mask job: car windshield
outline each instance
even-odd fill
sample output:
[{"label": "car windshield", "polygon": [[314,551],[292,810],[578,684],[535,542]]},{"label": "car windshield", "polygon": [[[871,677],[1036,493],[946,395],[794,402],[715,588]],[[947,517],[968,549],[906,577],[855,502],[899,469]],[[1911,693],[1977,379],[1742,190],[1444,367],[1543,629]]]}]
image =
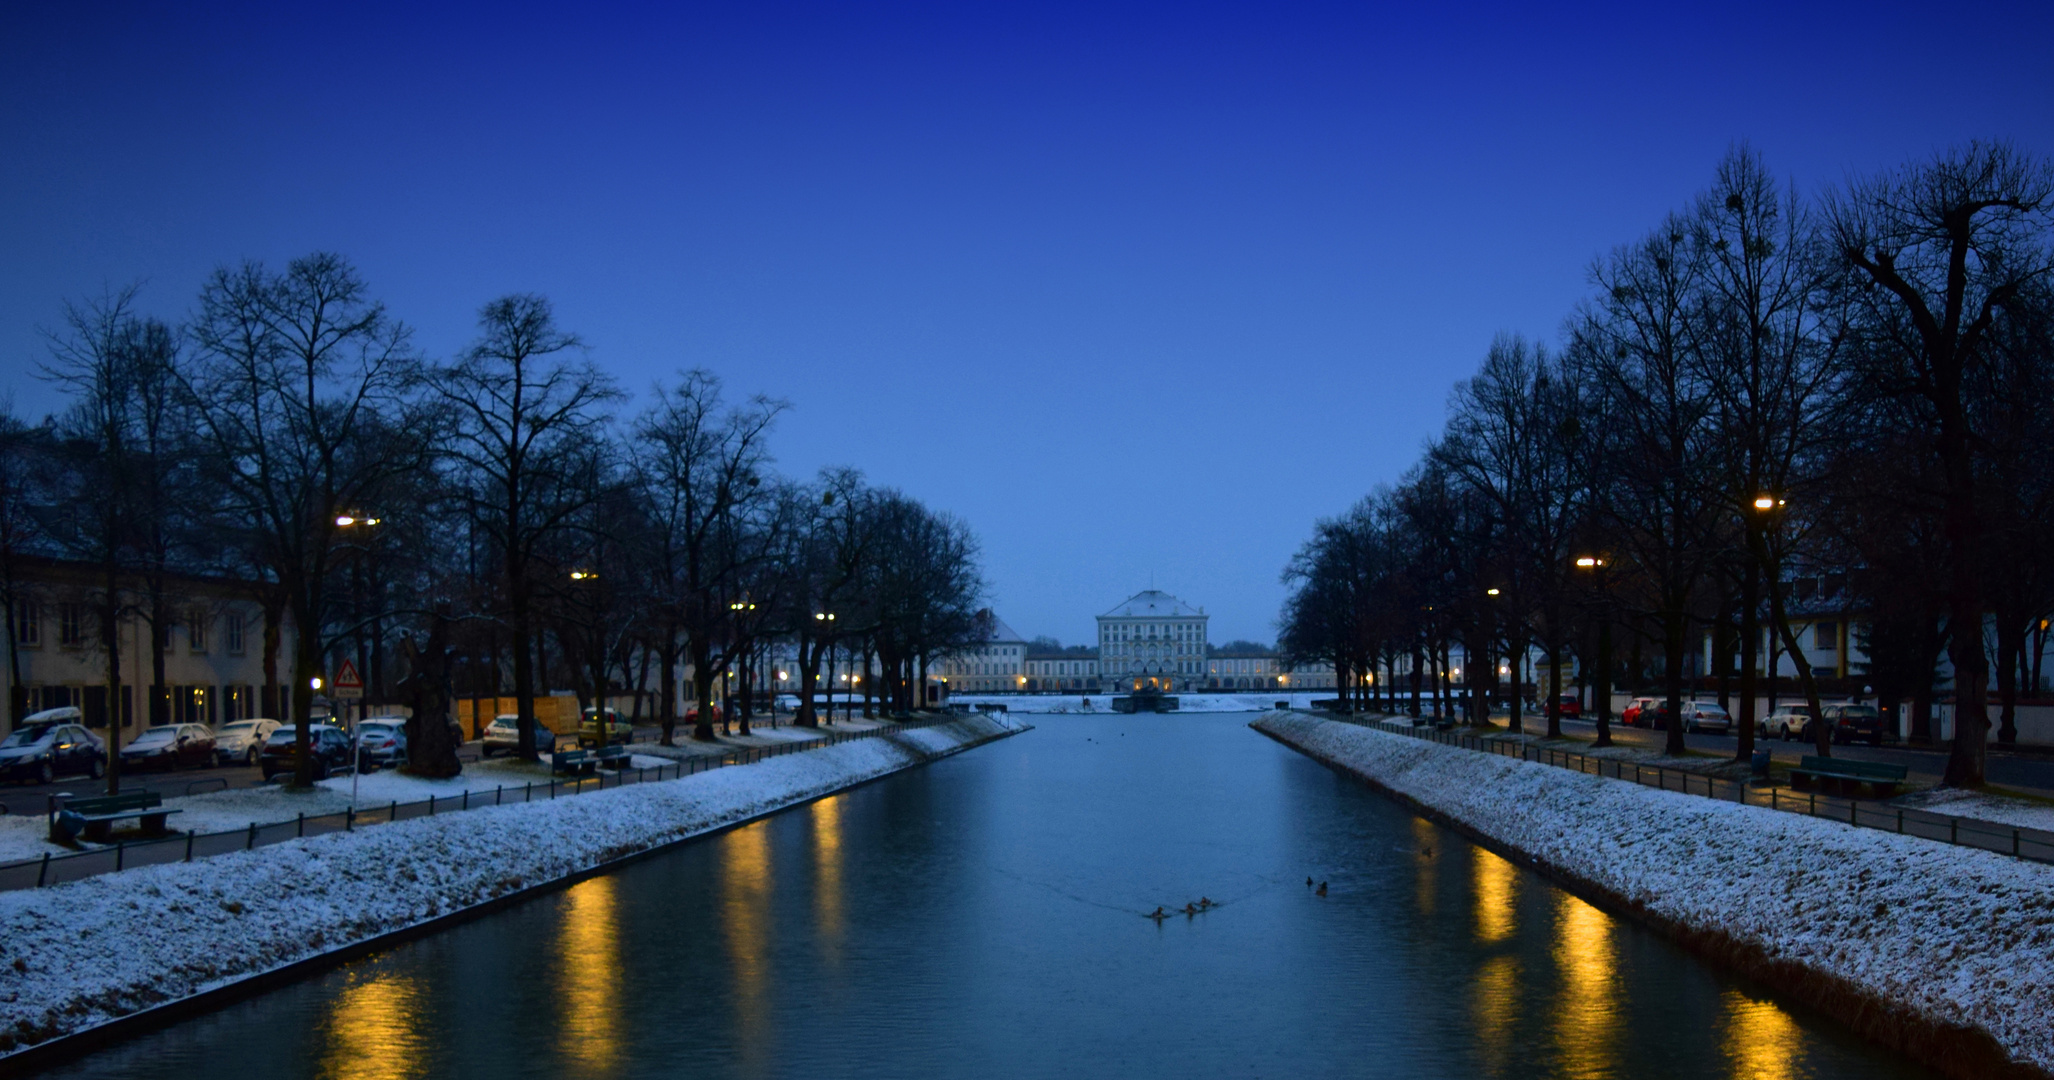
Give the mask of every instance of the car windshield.
[{"label": "car windshield", "polygon": [[4,742],[0,742],[0,746],[9,747],[29,746],[41,742],[51,734],[56,725],[52,723],[41,723],[22,727],[9,734]]},{"label": "car windshield", "polygon": [[295,729],[290,727],[282,727],[272,733],[268,740],[269,745],[284,745],[293,743],[295,739]]},{"label": "car windshield", "polygon": [[151,745],[171,741],[178,733],[178,729],[170,727],[158,727],[147,730],[137,737],[131,745]]},{"label": "car windshield", "polygon": [[1874,719],[1879,717],[1879,711],[1873,706],[1848,706],[1843,709],[1843,715],[1851,719]]},{"label": "car windshield", "polygon": [[392,734],[396,729],[396,725],[381,723],[372,723],[368,722],[360,725],[360,732],[365,737],[382,737]]},{"label": "car windshield", "polygon": [[253,730],[255,726],[254,722],[244,721],[226,725],[218,729],[220,734],[239,734]]}]

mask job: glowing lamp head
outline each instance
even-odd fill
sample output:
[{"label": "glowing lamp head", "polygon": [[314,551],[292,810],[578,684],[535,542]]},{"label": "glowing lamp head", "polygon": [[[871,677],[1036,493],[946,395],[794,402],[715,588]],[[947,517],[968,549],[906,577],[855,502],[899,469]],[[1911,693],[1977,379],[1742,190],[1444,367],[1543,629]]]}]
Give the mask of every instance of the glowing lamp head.
[{"label": "glowing lamp head", "polygon": [[1754,508],[1760,511],[1766,511],[1774,508],[1778,501],[1769,495],[1759,495],[1753,501]]},{"label": "glowing lamp head", "polygon": [[1494,587],[1486,590],[1486,595],[1494,597],[1500,595],[1500,589]]},{"label": "glowing lamp head", "polygon": [[1593,568],[1601,564],[1601,560],[1591,556],[1578,557],[1575,561],[1575,565],[1581,568]]},{"label": "glowing lamp head", "polygon": [[338,515],[335,519],[335,524],[339,527],[349,527],[355,524],[356,520],[353,516],[347,515]]}]

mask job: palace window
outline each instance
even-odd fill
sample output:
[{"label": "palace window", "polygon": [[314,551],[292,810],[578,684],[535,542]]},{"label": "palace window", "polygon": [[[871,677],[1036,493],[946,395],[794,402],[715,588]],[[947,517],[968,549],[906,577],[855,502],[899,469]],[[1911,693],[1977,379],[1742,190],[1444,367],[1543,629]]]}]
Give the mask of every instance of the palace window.
[{"label": "palace window", "polygon": [[224,621],[224,644],[227,652],[233,655],[241,655],[244,650],[244,628],[243,617],[240,613],[232,612],[226,615]]},{"label": "palace window", "polygon": [[204,653],[207,647],[207,630],[208,618],[205,609],[195,608],[189,614],[187,622],[189,650],[194,653]]}]

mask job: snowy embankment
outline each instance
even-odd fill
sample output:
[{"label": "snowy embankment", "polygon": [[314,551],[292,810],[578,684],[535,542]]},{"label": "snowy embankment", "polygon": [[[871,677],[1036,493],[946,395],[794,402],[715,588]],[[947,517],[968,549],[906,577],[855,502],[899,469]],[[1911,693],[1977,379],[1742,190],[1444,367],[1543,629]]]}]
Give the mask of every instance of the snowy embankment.
[{"label": "snowy embankment", "polygon": [[1869,1036],[1955,1076],[2054,1076],[2054,867],[1825,820],[1665,791],[1506,757],[1479,753],[1306,715],[1272,714],[1252,727],[1522,855],[1594,898],[1647,920],[1688,946],[1836,1015]]},{"label": "snowy embankment", "polygon": [[146,867],[43,889],[0,894],[0,1053],[14,1052],[157,1006],[343,949],[820,796],[1020,730],[1025,723],[980,716],[692,775],[553,801],[493,807],[293,841],[190,863]]}]

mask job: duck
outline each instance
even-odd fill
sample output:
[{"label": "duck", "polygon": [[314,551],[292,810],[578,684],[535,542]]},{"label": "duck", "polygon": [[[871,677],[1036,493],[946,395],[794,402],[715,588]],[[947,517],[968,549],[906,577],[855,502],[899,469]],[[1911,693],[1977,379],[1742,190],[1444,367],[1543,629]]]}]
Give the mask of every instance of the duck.
[{"label": "duck", "polygon": [[1183,910],[1187,917],[1195,915],[1198,910],[1194,904],[1187,902]]},{"label": "duck", "polygon": [[1317,896],[1323,897],[1328,894],[1328,886],[1326,882],[1320,882],[1315,892]]},{"label": "duck", "polygon": [[1215,905],[1209,898],[1201,897],[1198,904],[1201,909],[1205,909]]},{"label": "duck", "polygon": [[1169,916],[1162,907],[1158,906],[1155,910],[1146,917],[1152,918],[1159,923]]},{"label": "duck", "polygon": [[1305,883],[1308,888],[1312,887],[1314,885],[1314,881],[1309,875]]}]

